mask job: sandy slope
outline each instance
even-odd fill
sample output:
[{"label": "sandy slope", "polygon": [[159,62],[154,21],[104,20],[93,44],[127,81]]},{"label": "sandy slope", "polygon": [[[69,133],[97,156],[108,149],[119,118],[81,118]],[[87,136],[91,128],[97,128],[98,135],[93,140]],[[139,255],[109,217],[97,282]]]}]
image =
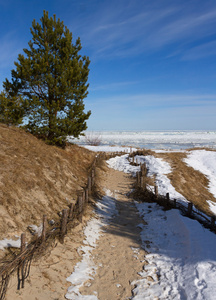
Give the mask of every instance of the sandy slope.
[{"label": "sandy slope", "polygon": [[19,236],[23,232],[27,232],[26,229],[28,225],[34,224],[40,226],[43,214],[47,215],[48,219],[58,219],[57,213],[68,206],[68,204],[76,199],[78,190],[87,184],[87,172],[95,157],[94,153],[73,144],[65,150],[52,146],[46,145],[42,140],[38,140],[37,138],[21,129],[0,124],[0,240],[7,238],[13,238],[15,234]]}]

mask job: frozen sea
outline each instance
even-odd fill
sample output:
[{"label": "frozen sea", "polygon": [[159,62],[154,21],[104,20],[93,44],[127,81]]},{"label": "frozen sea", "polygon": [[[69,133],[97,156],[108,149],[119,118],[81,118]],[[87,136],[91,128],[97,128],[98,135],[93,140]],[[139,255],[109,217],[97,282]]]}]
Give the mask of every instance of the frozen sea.
[{"label": "frozen sea", "polygon": [[178,150],[199,147],[207,147],[211,148],[216,149],[216,131],[92,131],[90,132],[86,131],[86,137],[80,137],[80,139],[72,140],[81,145],[86,145],[86,138],[87,136],[90,140],[96,139],[100,139],[100,145],[104,146],[106,145],[129,146],[150,149],[174,149]]}]

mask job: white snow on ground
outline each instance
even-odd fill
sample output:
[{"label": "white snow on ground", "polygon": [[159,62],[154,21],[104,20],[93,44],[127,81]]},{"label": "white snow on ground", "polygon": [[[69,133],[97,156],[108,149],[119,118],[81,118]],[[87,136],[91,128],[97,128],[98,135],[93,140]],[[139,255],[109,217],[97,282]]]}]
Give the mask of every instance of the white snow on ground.
[{"label": "white snow on ground", "polygon": [[[139,163],[146,163],[147,168],[149,169],[148,176],[152,176],[155,175],[155,178],[158,189],[159,194],[164,195],[168,192],[170,195],[170,199],[177,199],[178,202],[186,203],[188,201],[181,194],[177,192],[166,175],[171,173],[171,168],[169,164],[160,158],[156,158],[150,154],[146,156],[135,156],[135,160]],[[136,172],[140,171],[140,166],[132,166],[128,160],[128,154],[126,154],[121,156],[117,156],[108,160],[107,163],[110,168],[132,174],[132,176],[136,176]]]},{"label": "white snow on ground", "polygon": [[216,215],[216,203],[210,200],[207,200],[207,202],[209,205],[210,210]]},{"label": "white snow on ground", "polygon": [[169,179],[166,175],[172,172],[172,171],[171,167],[169,163],[160,158],[157,158],[151,155],[146,155],[148,156],[135,156],[135,159],[137,159],[138,163],[145,163],[148,169],[149,170],[147,175],[150,176],[155,176],[155,182],[158,187],[158,193],[165,196],[167,192],[168,193],[171,200],[173,199],[177,199],[177,201],[183,203],[188,202],[184,196],[177,192],[173,186],[172,185]]},{"label": "white snow on ground", "polygon": [[[140,224],[141,231],[142,245],[149,252],[144,258],[145,263],[143,269],[139,274],[141,279],[131,283],[135,286],[132,299],[137,300],[152,300],[156,299],[165,300],[214,300],[216,293],[216,286],[215,282],[216,274],[216,235],[201,226],[199,222],[182,216],[178,210],[174,210],[164,211],[157,203],[136,203],[137,208],[141,216],[145,220],[144,224]],[[107,224],[111,215],[116,214],[114,199],[108,196],[99,202],[97,210],[100,217],[99,219],[95,218],[90,221],[85,230],[86,239],[83,246],[79,249],[84,253],[82,261],[76,265],[74,272],[67,280],[71,282],[72,286],[68,290],[66,298],[75,300],[78,299],[97,300],[97,294],[84,296],[80,295],[79,288],[94,275],[96,268],[93,263],[92,257],[92,252],[101,233],[104,222]],[[139,162],[145,162],[149,170],[149,176],[155,175],[159,189],[159,193],[164,193],[169,192],[171,197],[186,201],[181,195],[176,193],[166,175],[171,171],[169,164],[161,159],[150,156],[136,156]],[[135,175],[140,168],[135,166],[131,166],[128,161],[128,154],[107,160],[109,167]],[[208,163],[213,160],[211,156],[204,161],[204,156],[201,160],[202,155],[195,159],[203,162],[206,168],[212,169],[212,164]],[[205,155],[209,155],[210,151],[205,151]],[[213,168],[212,175],[216,168]]]},{"label": "white snow on ground", "polygon": [[97,207],[95,211],[98,217],[93,218],[88,222],[84,232],[86,239],[82,242],[86,245],[80,247],[79,252],[82,253],[82,259],[75,267],[74,271],[66,280],[73,284],[68,289],[67,293],[65,296],[66,299],[76,300],[80,300],[84,299],[89,300],[98,300],[96,293],[93,295],[80,295],[79,290],[84,284],[84,283],[90,279],[92,279],[97,267],[93,264],[92,251],[96,246],[96,242],[103,233],[103,227],[109,223],[109,219],[118,213],[117,212],[115,204],[115,199],[111,197],[111,192],[106,190],[106,196],[102,198],[102,200],[97,202]]},{"label": "white snow on ground", "polygon": [[[209,182],[209,190],[216,198],[216,152],[214,151],[199,150],[190,151],[189,155],[183,160],[187,163],[186,164],[190,166],[204,174],[208,178]],[[209,206],[213,213],[216,213],[216,209],[214,204],[210,201]]]},{"label": "white snow on ground", "polygon": [[28,227],[31,231],[33,235],[37,235],[39,238],[42,234],[43,228],[43,224],[39,225],[41,226],[33,225],[34,224],[28,226]]},{"label": "white snow on ground", "polygon": [[8,239],[0,240],[0,250],[4,250],[6,248],[12,247],[16,248],[20,248],[21,244],[21,240],[20,237],[16,240]]},{"label": "white snow on ground", "polygon": [[[216,286],[215,282],[216,274],[216,235],[204,228],[196,221],[182,216],[178,210],[174,210],[164,211],[160,206],[155,203],[135,203],[138,209],[140,214],[148,224],[145,225],[141,224],[142,231],[141,234],[143,246],[149,253],[145,258],[149,264],[144,266],[144,270],[138,274],[143,278],[132,284],[136,284],[133,299],[137,300],[146,299],[170,299],[175,300],[179,299],[184,300],[204,300],[214,300],[216,293]],[[149,280],[149,275],[154,281]]]},{"label": "white snow on ground", "polygon": [[86,149],[97,152],[121,152],[130,153],[131,151],[135,151],[138,149],[130,147],[114,146],[95,146],[87,145],[83,145]]},{"label": "white snow on ground", "polygon": [[[21,238],[17,236],[15,236],[16,240],[11,239],[7,239],[5,238],[4,240],[0,240],[0,250],[5,250],[3,249],[11,247],[16,248],[20,248],[21,246]],[[30,225],[28,226],[33,232],[39,236],[41,236],[42,230],[42,223],[39,227],[35,225]]]},{"label": "white snow on ground", "polygon": [[166,149],[168,150],[164,149],[164,150],[157,149],[152,150],[156,153],[170,153],[175,152],[179,153],[186,152],[186,150],[182,149]]},{"label": "white snow on ground", "polygon": [[129,155],[127,154],[121,156],[117,156],[108,160],[107,161],[108,166],[116,170],[122,171],[126,173],[130,173],[133,175],[131,176],[136,176],[136,172],[140,171],[140,166],[132,166],[129,161],[128,158]]},{"label": "white snow on ground", "polygon": [[[142,232],[141,234],[143,246],[150,253],[144,258],[149,263],[144,266],[143,271],[139,273],[142,279],[132,283],[136,285],[133,299],[138,300],[148,299],[152,300],[155,299],[166,300],[164,299],[181,300],[214,300],[216,292],[215,277],[216,279],[216,235],[205,229],[196,221],[182,216],[178,210],[174,210],[164,211],[160,206],[155,203],[136,203],[138,209],[147,224],[141,224]],[[137,156],[138,162],[145,162],[149,170],[149,176],[155,175],[160,195],[169,192],[171,197],[187,201],[184,197],[175,191],[166,175],[171,171],[169,164],[161,159],[150,156]],[[129,166],[126,155],[108,160],[109,166],[125,172],[135,174],[138,167]]]}]

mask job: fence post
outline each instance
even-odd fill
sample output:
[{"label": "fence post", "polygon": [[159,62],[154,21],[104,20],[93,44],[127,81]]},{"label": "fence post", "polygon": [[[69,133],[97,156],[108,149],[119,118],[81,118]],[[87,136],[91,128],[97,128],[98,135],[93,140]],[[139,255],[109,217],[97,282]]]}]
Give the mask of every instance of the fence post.
[{"label": "fence post", "polygon": [[82,201],[84,207],[85,201],[85,189],[83,189],[81,194],[82,198]]},{"label": "fence post", "polygon": [[145,162],[144,165],[145,176],[147,176],[147,167]]},{"label": "fence post", "polygon": [[158,196],[158,186],[156,185],[154,187],[155,197],[157,200]]},{"label": "fence post", "polygon": [[211,216],[211,227],[214,228],[215,224],[215,219],[216,217],[215,216]]},{"label": "fence post", "polygon": [[93,166],[95,167],[96,163],[96,157],[93,162]]},{"label": "fence post", "polygon": [[140,173],[142,172],[137,172],[137,185],[140,186]]},{"label": "fence post", "polygon": [[88,190],[90,194],[91,191],[91,177],[88,177]]},{"label": "fence post", "polygon": [[21,235],[21,246],[20,250],[21,248],[21,253],[25,250],[26,246],[26,235],[27,234],[23,233]]},{"label": "fence post", "polygon": [[193,207],[193,205],[190,201],[188,204],[188,216],[191,216]]},{"label": "fence post", "polygon": [[142,164],[140,165],[141,173],[143,176],[144,174],[143,169],[144,171],[144,165]]},{"label": "fence post", "polygon": [[144,191],[146,189],[144,176],[141,176],[141,187]]},{"label": "fence post", "polygon": [[43,223],[42,227],[43,225],[42,232],[42,241],[43,243],[46,239],[46,235],[47,225],[47,216],[45,215],[43,215]]},{"label": "fence post", "polygon": [[169,193],[166,193],[166,197],[167,203],[169,203],[170,197],[169,198]]},{"label": "fence post", "polygon": [[175,200],[174,198],[173,203],[174,208],[176,208],[176,198]]},{"label": "fence post", "polygon": [[96,170],[92,169],[91,173],[92,183],[92,187],[94,184],[95,175],[95,171]]},{"label": "fence post", "polygon": [[89,198],[88,200],[89,197],[88,196],[89,192],[88,194],[88,188],[85,188],[85,202],[88,203]]},{"label": "fence post", "polygon": [[62,217],[61,232],[61,240],[63,244],[64,241],[64,236],[66,233],[67,227],[68,213],[68,209],[63,209],[62,212]]},{"label": "fence post", "polygon": [[79,214],[79,221],[82,222],[83,207],[83,202],[82,204],[83,200],[82,202],[83,199],[81,195],[78,196],[78,200]]},{"label": "fence post", "polygon": [[143,176],[146,176],[147,175],[147,171],[146,164],[144,163],[141,165],[141,169]]},{"label": "fence post", "polygon": [[[22,264],[18,267],[17,271],[18,283],[17,290],[20,290],[20,284],[22,283],[22,286],[21,287],[24,288],[24,282],[25,278],[24,273],[24,261],[22,261]],[[26,247],[26,235],[27,234],[23,233],[21,235],[21,242],[20,253],[24,252],[24,251]]]},{"label": "fence post", "polygon": [[70,206],[69,210],[69,214],[68,218],[71,219],[72,219],[73,215],[74,205],[74,203],[71,203]]}]

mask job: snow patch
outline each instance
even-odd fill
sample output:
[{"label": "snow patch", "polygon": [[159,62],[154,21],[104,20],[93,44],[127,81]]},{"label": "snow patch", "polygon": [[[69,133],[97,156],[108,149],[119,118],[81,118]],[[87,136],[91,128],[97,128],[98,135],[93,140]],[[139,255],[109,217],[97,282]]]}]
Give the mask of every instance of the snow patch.
[{"label": "snow patch", "polygon": [[210,200],[207,200],[207,202],[209,205],[210,210],[216,215],[216,203]]},{"label": "snow patch", "polygon": [[12,247],[16,248],[20,248],[21,246],[21,241],[20,237],[16,240],[8,239],[0,240],[0,250],[4,250],[6,248]]},{"label": "snow patch", "polygon": [[134,177],[136,176],[136,172],[140,171],[140,167],[138,166],[132,166],[129,161],[128,159],[129,155],[127,154],[121,156],[117,156],[108,160],[107,161],[108,166],[116,170],[122,171],[126,173],[131,173]]},{"label": "snow patch", "polygon": [[215,151],[197,150],[193,150],[188,154],[187,158],[184,159],[185,163],[190,166],[204,174],[208,178],[209,182],[209,190],[216,198],[216,153]]},{"label": "snow patch", "polygon": [[[191,300],[195,299],[200,300],[206,299],[211,300],[215,299],[216,288],[215,284],[216,268],[216,254],[214,250],[216,246],[216,235],[204,228],[196,221],[182,216],[178,210],[163,211],[161,207],[155,203],[136,203],[136,206],[141,216],[145,215],[144,219],[147,224],[143,226],[141,235],[143,246],[147,251],[152,252],[144,258],[149,262],[144,267],[143,271],[139,273],[141,279],[133,282],[136,286],[133,291],[135,300],[142,299],[156,299],[157,297],[162,300],[169,299],[186,299]],[[151,243],[145,244],[148,239]]]},{"label": "snow patch", "polygon": [[42,234],[43,228],[43,224],[39,225],[41,226],[33,225],[34,224],[28,226],[28,227],[33,235],[37,235],[39,238]]},{"label": "snow patch", "polygon": [[157,158],[151,155],[146,155],[148,156],[136,156],[135,158],[137,159],[138,163],[145,163],[148,169],[148,176],[155,176],[155,182],[158,187],[158,192],[159,194],[165,196],[167,192],[168,194],[169,192],[170,200],[175,199],[179,202],[183,203],[183,204],[188,202],[186,198],[175,190],[170,181],[166,175],[172,172],[172,169],[169,163],[165,161],[161,158]]}]

